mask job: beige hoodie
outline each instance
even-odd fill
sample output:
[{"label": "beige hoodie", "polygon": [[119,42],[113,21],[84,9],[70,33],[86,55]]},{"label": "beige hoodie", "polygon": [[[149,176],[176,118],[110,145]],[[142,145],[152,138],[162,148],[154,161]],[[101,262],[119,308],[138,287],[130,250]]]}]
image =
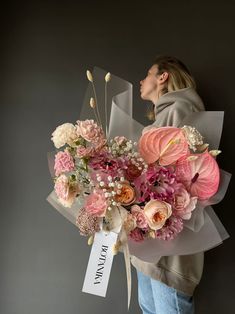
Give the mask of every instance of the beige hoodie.
[{"label": "beige hoodie", "polygon": [[[188,295],[193,295],[195,288],[199,283],[202,276],[204,261],[204,252],[200,252],[196,254],[188,255],[162,256],[156,264],[152,263],[148,263],[141,260],[134,256],[131,256],[131,262],[134,267],[145,274],[170,286]],[[153,124],[144,128],[145,131],[153,125],[160,127],[163,126],[173,126],[178,127],[184,118],[193,112],[205,110],[202,100],[195,90],[191,87],[186,88],[164,94],[158,100],[154,108],[155,116],[155,120]]]}]

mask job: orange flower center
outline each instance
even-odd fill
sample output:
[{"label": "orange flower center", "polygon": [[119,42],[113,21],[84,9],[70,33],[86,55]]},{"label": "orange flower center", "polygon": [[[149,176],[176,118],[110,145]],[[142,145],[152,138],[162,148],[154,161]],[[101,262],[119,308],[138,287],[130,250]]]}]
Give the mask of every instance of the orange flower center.
[{"label": "orange flower center", "polygon": [[167,217],[163,214],[164,213],[158,212],[154,214],[153,219],[155,222],[158,222],[163,220]]},{"label": "orange flower center", "polygon": [[121,193],[120,194],[116,194],[115,198],[118,202],[126,204],[130,202],[134,199],[135,193],[134,194],[134,189],[128,185],[123,185],[121,189]]}]

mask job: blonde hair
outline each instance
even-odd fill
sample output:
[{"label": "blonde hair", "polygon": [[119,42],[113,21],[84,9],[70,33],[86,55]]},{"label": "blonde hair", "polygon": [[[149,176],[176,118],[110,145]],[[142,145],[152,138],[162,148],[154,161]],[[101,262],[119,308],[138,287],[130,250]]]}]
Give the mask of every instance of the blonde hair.
[{"label": "blonde hair", "polygon": [[[169,75],[165,86],[162,90],[162,94],[163,94],[185,88],[189,87],[193,87],[196,91],[196,83],[189,70],[184,63],[175,57],[171,56],[163,55],[157,55],[153,63],[153,65],[157,65],[158,67],[158,71],[155,75],[159,75],[164,72],[168,72]],[[153,121],[155,120],[154,105],[153,103],[151,109],[148,109],[146,115],[149,120]]]}]

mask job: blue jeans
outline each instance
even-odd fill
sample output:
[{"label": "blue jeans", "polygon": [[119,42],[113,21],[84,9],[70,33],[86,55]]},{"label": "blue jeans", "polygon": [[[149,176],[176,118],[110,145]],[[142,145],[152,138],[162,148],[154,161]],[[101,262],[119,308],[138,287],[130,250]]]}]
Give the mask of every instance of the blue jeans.
[{"label": "blue jeans", "polygon": [[140,307],[144,314],[194,314],[194,300],[193,296],[188,295],[181,292],[172,287],[170,287],[163,283],[150,277],[145,275],[137,270],[138,286],[138,298]]}]

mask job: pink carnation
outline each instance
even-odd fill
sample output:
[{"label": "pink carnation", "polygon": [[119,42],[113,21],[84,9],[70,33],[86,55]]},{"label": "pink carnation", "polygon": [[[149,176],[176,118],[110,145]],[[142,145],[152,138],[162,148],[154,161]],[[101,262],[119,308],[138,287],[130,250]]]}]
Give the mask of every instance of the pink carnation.
[{"label": "pink carnation", "polygon": [[187,219],[187,220],[191,218],[192,212],[195,209],[198,197],[191,197],[190,195],[185,188],[183,184],[179,183],[175,186],[174,200],[173,202],[174,212],[175,214],[183,219]]},{"label": "pink carnation", "polygon": [[168,219],[163,227],[155,232],[156,238],[164,240],[173,240],[183,229],[183,222],[181,218],[173,215],[171,215],[169,219]]},{"label": "pink carnation", "polygon": [[56,195],[57,195],[60,202],[63,206],[67,207],[71,207],[73,203],[75,200],[77,194],[79,193],[80,189],[76,182],[72,183],[69,182],[69,178],[66,177],[66,175],[62,174],[57,179],[55,183],[55,187],[54,187]]},{"label": "pink carnation", "polygon": [[76,150],[76,153],[77,157],[81,158],[85,157],[89,157],[89,156],[93,155],[94,151],[94,148],[92,147],[85,147],[81,145],[79,145]]},{"label": "pink carnation", "polygon": [[142,231],[138,228],[136,228],[130,232],[129,237],[135,241],[138,242],[140,242],[144,240],[144,236]]},{"label": "pink carnation", "polygon": [[88,119],[84,121],[77,120],[76,130],[77,134],[78,135],[82,137],[89,142],[93,142],[95,143],[100,142],[103,137],[104,139],[104,134],[102,128],[95,123],[93,119],[90,120]]},{"label": "pink carnation", "polygon": [[55,157],[55,161],[54,168],[56,177],[57,176],[64,172],[73,171],[75,166],[74,163],[73,157],[71,156],[69,152],[65,151],[63,152],[61,151],[57,153]]},{"label": "pink carnation", "polygon": [[107,206],[108,208],[108,203],[105,197],[103,190],[99,189],[94,189],[94,191],[88,196],[87,197],[85,203],[85,208],[88,213],[88,214],[99,217],[104,217],[106,212]]},{"label": "pink carnation", "polygon": [[143,209],[141,209],[141,207],[137,205],[133,205],[131,208],[131,213],[136,220],[136,224],[138,228],[143,229],[147,229],[148,227],[148,223],[146,217],[145,217]]}]

